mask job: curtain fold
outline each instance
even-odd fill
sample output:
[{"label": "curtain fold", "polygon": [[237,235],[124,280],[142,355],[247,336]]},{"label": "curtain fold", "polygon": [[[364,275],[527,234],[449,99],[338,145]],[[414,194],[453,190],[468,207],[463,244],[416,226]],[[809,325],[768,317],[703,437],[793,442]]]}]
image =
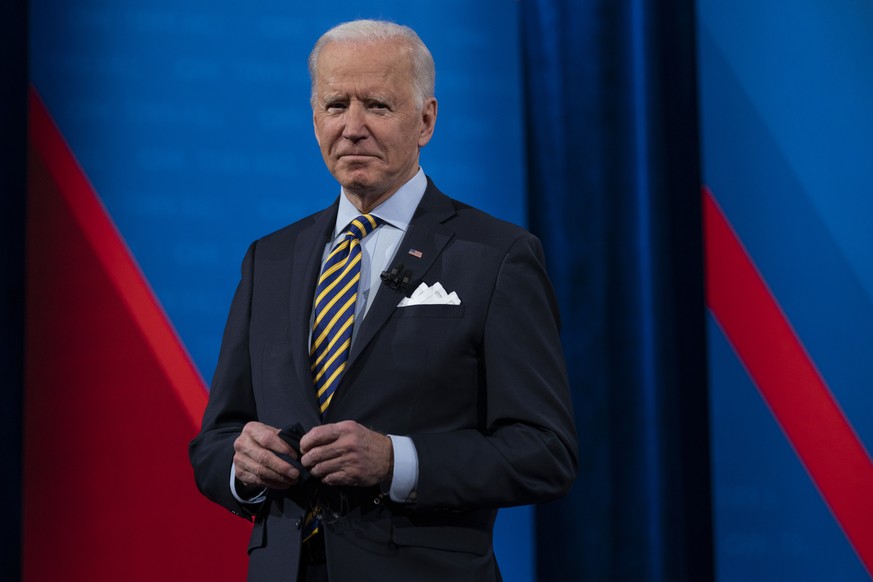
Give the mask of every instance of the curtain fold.
[{"label": "curtain fold", "polygon": [[693,4],[691,0],[529,0],[522,3],[530,227],[543,240],[563,317],[563,336],[579,430],[582,470],[569,497],[537,509],[538,576],[540,580],[708,580],[712,575],[702,247],[698,169]]}]

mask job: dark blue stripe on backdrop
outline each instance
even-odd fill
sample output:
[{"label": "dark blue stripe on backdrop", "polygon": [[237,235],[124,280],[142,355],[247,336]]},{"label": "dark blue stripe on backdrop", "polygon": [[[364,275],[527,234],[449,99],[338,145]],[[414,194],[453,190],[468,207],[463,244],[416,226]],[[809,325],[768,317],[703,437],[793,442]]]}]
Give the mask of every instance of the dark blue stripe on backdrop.
[{"label": "dark blue stripe on backdrop", "polygon": [[3,3],[0,12],[0,118],[0,365],[0,454],[5,470],[0,481],[0,498],[7,501],[4,513],[4,526],[0,532],[0,571],[4,580],[18,580],[20,576],[20,528],[16,526],[21,522],[21,476],[18,469],[21,464],[24,315],[25,269],[24,265],[25,243],[27,76],[27,0],[11,0]]},{"label": "dark blue stripe on backdrop", "polygon": [[527,110],[530,228],[543,240],[562,312],[564,342],[574,396],[582,457],[581,474],[570,496],[537,510],[538,570],[539,580],[709,580],[713,572],[710,512],[705,333],[697,135],[693,0],[539,0],[524,3],[522,16]]}]

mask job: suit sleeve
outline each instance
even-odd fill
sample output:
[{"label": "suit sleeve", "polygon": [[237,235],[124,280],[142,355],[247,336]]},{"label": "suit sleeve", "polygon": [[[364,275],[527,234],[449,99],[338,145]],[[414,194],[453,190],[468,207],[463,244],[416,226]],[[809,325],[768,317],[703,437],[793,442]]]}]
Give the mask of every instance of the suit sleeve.
[{"label": "suit sleeve", "polygon": [[195,481],[201,492],[209,499],[244,517],[250,517],[253,507],[239,503],[234,497],[229,486],[230,471],[234,453],[233,444],[247,422],[256,419],[256,408],[253,393],[249,341],[255,246],[254,242],[246,253],[241,270],[241,279],[233,298],[222,341],[218,362],[200,432],[189,445],[189,456],[194,469]]},{"label": "suit sleeve", "polygon": [[500,266],[487,312],[480,356],[480,390],[484,395],[479,427],[445,433],[412,435],[419,458],[419,478],[415,506],[422,508],[455,508],[511,506],[546,501],[565,494],[574,480],[578,465],[577,441],[567,377],[559,335],[558,311],[552,288],[545,271],[543,254],[539,240],[526,232],[511,244]]}]

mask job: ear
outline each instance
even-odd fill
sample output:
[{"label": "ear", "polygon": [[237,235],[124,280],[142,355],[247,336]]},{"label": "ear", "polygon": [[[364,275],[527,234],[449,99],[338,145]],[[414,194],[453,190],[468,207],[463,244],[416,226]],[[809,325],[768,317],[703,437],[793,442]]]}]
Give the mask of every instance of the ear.
[{"label": "ear", "polygon": [[436,98],[430,97],[425,103],[421,113],[421,127],[418,142],[419,147],[425,146],[430,140],[434,132],[438,108]]}]

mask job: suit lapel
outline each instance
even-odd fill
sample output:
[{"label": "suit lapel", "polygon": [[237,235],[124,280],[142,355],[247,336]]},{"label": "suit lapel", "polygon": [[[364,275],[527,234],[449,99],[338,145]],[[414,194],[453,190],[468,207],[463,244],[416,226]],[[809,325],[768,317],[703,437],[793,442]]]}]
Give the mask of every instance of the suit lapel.
[{"label": "suit lapel", "polygon": [[[394,289],[386,285],[380,287],[366,316],[361,323],[351,350],[344,377],[334,396],[330,410],[335,410],[337,405],[347,390],[346,380],[349,376],[348,372],[356,363],[360,355],[387,321],[403,297],[408,295],[419,285],[434,262],[455,234],[453,230],[444,224],[455,212],[451,200],[439,191],[429,179],[427,189],[414,215],[407,232],[401,242],[388,270],[401,265],[412,274],[405,290]],[[420,258],[407,254],[411,248],[421,252]]]},{"label": "suit lapel", "polygon": [[330,242],[336,220],[337,204],[315,216],[311,224],[301,231],[294,244],[292,280],[289,294],[291,339],[294,353],[301,356],[295,358],[297,379],[296,386],[302,393],[302,402],[311,402],[312,409],[315,414],[314,425],[319,422],[320,415],[309,362],[309,342],[313,295],[320,268],[325,245]]}]

